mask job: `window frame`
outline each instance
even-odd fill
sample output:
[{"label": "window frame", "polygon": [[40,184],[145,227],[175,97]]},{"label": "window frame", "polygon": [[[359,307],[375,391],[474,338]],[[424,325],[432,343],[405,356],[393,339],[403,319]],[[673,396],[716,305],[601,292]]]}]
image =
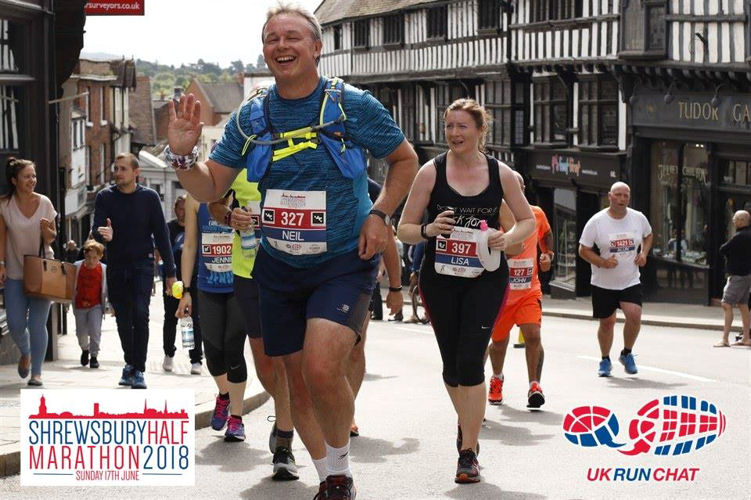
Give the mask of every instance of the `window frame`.
[{"label": "window frame", "polygon": [[426,14],[426,39],[430,41],[446,41],[448,38],[448,5],[440,5],[428,8]]},{"label": "window frame", "polygon": [[[13,66],[9,65],[6,69],[0,68],[0,121],[0,156],[1,164],[5,165],[5,159],[9,156],[18,156],[29,147],[26,140],[29,125],[31,108],[30,104],[31,86],[38,84],[38,79],[29,72],[33,70],[29,57],[30,51],[29,40],[36,32],[27,20],[4,14],[0,19],[0,51],[13,57]],[[0,191],[5,187],[4,178],[0,183]],[[18,33],[10,33],[11,29],[16,29]]]},{"label": "window frame", "polygon": [[398,47],[402,47],[404,43],[405,33],[405,22],[403,13],[399,13],[395,14],[390,14],[382,17],[382,34],[383,46],[389,48]]},{"label": "window frame", "polygon": [[[572,116],[570,99],[568,97],[571,92],[570,84],[565,84],[556,76],[543,76],[539,77],[533,77],[532,82],[534,92],[533,105],[534,126],[532,143],[553,146],[569,146],[571,142],[571,126]],[[555,137],[557,130],[554,130],[555,118],[554,114],[556,107],[565,106],[566,113],[564,129],[560,130],[564,138],[559,140]],[[553,98],[554,87],[562,86],[563,92],[563,98]],[[543,93],[539,90],[543,88],[547,88],[544,97],[540,97]]]},{"label": "window frame", "polygon": [[530,22],[540,22],[562,20],[574,19],[583,17],[583,0],[529,0],[530,10]]},{"label": "window frame", "polygon": [[[577,115],[578,121],[578,145],[582,148],[606,148],[610,149],[618,147],[618,134],[619,106],[617,81],[609,74],[579,76],[578,103]],[[616,134],[611,143],[603,141],[603,121],[605,116],[604,107],[614,106],[616,114]],[[616,93],[612,96],[604,96],[602,91],[603,83],[615,84]],[[588,127],[583,126],[583,117],[586,113]],[[589,95],[584,95],[584,89],[590,89]],[[591,121],[594,116],[594,123]]]},{"label": "window frame", "polygon": [[[670,35],[668,28],[668,21],[669,9],[668,0],[643,0],[638,4],[633,0],[626,2],[621,2],[620,9],[620,40],[618,57],[625,59],[633,58],[640,59],[666,59]],[[660,8],[664,9],[661,21],[664,28],[664,36],[660,47],[653,48],[650,30],[650,22],[654,20],[653,11]],[[641,33],[636,33],[636,38],[629,26],[631,22],[640,24]],[[627,41],[636,39],[640,41],[641,47],[628,48]],[[640,12],[634,14],[630,9],[640,8]]]},{"label": "window frame", "polygon": [[477,7],[477,21],[478,33],[483,34],[493,34],[500,33],[502,29],[502,23],[501,8],[502,4],[501,0],[478,0]]},{"label": "window frame", "polygon": [[746,21],[745,37],[746,53],[746,61],[751,64],[751,0],[747,0],[744,4],[745,9]]},{"label": "window frame", "polygon": [[333,39],[334,51],[342,50],[342,34],[343,28],[341,23],[340,23],[333,26],[332,31],[333,29]]},{"label": "window frame", "polygon": [[353,49],[366,50],[370,48],[370,19],[362,19],[353,21]]},{"label": "window frame", "polygon": [[[485,95],[484,106],[488,111],[491,117],[487,144],[507,148],[526,145],[526,116],[524,116],[524,88],[527,84],[508,79],[500,80],[486,80],[485,85]],[[521,123],[518,121],[521,115]]]}]

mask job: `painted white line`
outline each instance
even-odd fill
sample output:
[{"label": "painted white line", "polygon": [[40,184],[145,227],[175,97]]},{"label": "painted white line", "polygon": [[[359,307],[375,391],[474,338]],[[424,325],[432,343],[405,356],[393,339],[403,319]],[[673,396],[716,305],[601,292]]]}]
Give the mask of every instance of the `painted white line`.
[{"label": "painted white line", "polygon": [[[675,371],[646,366],[639,363],[637,366],[639,370],[649,371],[673,375],[701,382],[716,382],[716,380],[698,376]],[[589,356],[584,356],[580,355],[578,358],[587,360],[596,361],[600,361],[601,358]]]}]

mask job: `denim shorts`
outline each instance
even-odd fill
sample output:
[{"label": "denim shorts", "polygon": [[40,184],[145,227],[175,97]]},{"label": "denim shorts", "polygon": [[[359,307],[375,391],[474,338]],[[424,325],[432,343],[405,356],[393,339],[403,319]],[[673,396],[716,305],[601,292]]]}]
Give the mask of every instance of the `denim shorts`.
[{"label": "denim shorts", "polygon": [[269,356],[287,355],[302,350],[304,344],[306,324],[309,318],[322,318],[349,327],[355,334],[355,341],[359,341],[362,328],[368,309],[380,257],[376,256],[369,260],[361,260],[356,250],[332,258],[311,268],[296,268],[272,257],[261,247],[257,254],[252,276],[259,286],[259,302],[261,327],[265,350]]}]

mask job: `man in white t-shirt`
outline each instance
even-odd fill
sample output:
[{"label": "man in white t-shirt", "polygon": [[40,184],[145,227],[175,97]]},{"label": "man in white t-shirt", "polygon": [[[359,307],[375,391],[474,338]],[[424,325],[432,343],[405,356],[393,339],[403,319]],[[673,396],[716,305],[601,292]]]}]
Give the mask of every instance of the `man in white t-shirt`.
[{"label": "man in white t-shirt", "polygon": [[[645,266],[652,243],[652,229],[646,217],[640,212],[628,207],[630,200],[630,188],[625,182],[617,182],[612,185],[608,195],[610,205],[593,216],[586,224],[579,241],[579,255],[592,265],[592,290],[593,317],[599,319],[598,339],[602,357],[598,371],[599,376],[610,376],[612,364],[609,356],[613,341],[617,307],[622,310],[625,317],[624,334],[624,348],[618,358],[628,374],[637,374],[637,369],[632,352],[633,347],[640,329],[642,309],[642,293],[639,267]],[[599,253],[594,250],[595,245],[599,249]]]}]

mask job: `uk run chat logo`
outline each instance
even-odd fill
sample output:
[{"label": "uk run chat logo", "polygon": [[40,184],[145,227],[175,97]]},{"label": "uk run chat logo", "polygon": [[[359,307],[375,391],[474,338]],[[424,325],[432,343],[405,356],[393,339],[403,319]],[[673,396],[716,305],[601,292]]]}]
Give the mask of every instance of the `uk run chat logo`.
[{"label": "uk run chat logo", "polygon": [[[619,438],[620,425],[617,416],[610,409],[600,406],[578,406],[567,414],[563,422],[564,437],[573,444],[587,448],[602,446],[615,449],[623,455],[630,456],[649,454],[658,456],[683,455],[696,451],[714,442],[726,429],[726,417],[714,404],[691,396],[681,395],[671,395],[649,401],[641,407],[628,424],[628,439],[623,442]],[[591,467],[587,474],[588,480],[625,481],[694,481],[699,468],[635,468],[599,468],[593,476]]]}]

